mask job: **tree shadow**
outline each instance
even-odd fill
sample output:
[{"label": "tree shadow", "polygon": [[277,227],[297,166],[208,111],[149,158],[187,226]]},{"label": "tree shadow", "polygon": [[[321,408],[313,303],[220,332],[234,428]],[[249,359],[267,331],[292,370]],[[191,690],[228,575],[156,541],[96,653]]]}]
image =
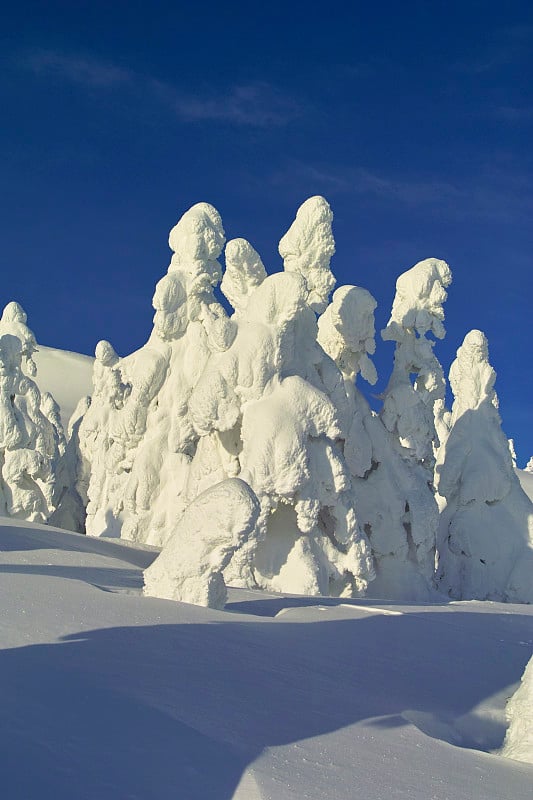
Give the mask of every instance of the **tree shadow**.
[{"label": "tree shadow", "polygon": [[[343,607],[366,607],[373,608],[377,604],[386,608],[405,607],[407,602],[383,599],[385,600],[361,598],[354,599],[323,596],[293,595],[281,594],[277,597],[262,598],[258,596],[256,599],[242,600],[237,599],[239,590],[230,588],[229,598],[223,610],[235,613],[264,617],[275,617],[282,612],[290,609],[320,607],[328,608]],[[425,605],[449,605],[449,599],[442,597],[441,601]]]},{"label": "tree shadow", "polygon": [[62,565],[49,565],[39,564],[35,565],[19,564],[0,565],[0,573],[32,575],[43,575],[65,579],[78,580],[106,591],[119,591],[123,589],[135,589],[140,591],[143,586],[143,576],[140,570],[109,567]]},{"label": "tree shadow", "polygon": [[218,622],[121,627],[95,630],[68,637],[60,643],[36,645],[0,651],[0,758],[4,796],[97,799],[161,800],[172,794],[185,800],[230,800],[246,768],[265,749],[329,733],[368,719],[388,727],[407,724],[408,714],[450,719],[462,717],[483,700],[518,682],[531,651],[520,644],[533,638],[533,617],[516,613],[424,613],[305,622],[221,616]]},{"label": "tree shadow", "polygon": [[155,549],[140,549],[138,545],[131,547],[119,540],[111,541],[101,538],[93,537],[43,525],[39,526],[33,523],[26,523],[20,521],[15,525],[11,519],[9,524],[2,525],[0,517],[0,552],[36,551],[41,549],[71,552],[89,553],[117,558],[141,569],[147,568],[157,556],[159,551]]}]

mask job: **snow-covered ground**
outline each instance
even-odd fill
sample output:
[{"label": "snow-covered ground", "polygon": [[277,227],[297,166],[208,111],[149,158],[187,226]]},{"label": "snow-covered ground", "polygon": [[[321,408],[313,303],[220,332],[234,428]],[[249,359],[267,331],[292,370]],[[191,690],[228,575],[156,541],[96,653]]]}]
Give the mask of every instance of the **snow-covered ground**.
[{"label": "snow-covered ground", "polygon": [[33,356],[37,369],[37,380],[41,393],[50,392],[60,407],[62,422],[66,432],[69,419],[81,397],[92,394],[92,371],[94,359],[88,356],[68,351],[43,346],[39,344],[37,352]]},{"label": "snow-covered ground", "polygon": [[529,497],[533,502],[533,473],[526,470],[516,469],[516,473],[518,477],[523,490]]},{"label": "snow-covered ground", "polygon": [[76,535],[49,527],[4,519],[0,528],[0,660],[2,796],[7,798],[130,799],[236,800],[331,800],[408,798],[412,800],[531,800],[533,767],[495,754],[505,738],[505,701],[515,691],[533,649],[533,606],[460,601],[441,605],[385,604],[377,601],[312,598],[231,589],[225,612],[141,596],[142,572],[156,555],[150,549]]}]

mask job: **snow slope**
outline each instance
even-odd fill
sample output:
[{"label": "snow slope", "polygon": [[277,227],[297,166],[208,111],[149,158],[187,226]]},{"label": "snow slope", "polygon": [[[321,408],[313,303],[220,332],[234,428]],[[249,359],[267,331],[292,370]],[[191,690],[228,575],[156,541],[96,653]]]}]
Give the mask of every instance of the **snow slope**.
[{"label": "snow slope", "polygon": [[94,359],[88,356],[68,351],[43,346],[39,344],[37,352],[32,356],[37,368],[36,380],[42,395],[46,391],[51,393],[60,407],[63,426],[66,432],[69,419],[81,397],[92,394],[92,371]]},{"label": "snow slope", "polygon": [[526,470],[518,469],[514,469],[518,477],[523,490],[527,494],[529,498],[533,501],[533,473]]},{"label": "snow slope", "polygon": [[412,800],[531,800],[533,767],[488,752],[501,747],[505,732],[505,703],[518,684],[533,650],[533,607],[483,602],[461,602],[438,605],[394,605],[373,601],[299,597],[231,589],[225,612],[141,596],[142,572],[156,555],[149,550],[7,519],[0,528],[0,757],[3,796],[12,798],[182,800],[327,800],[408,798]]}]

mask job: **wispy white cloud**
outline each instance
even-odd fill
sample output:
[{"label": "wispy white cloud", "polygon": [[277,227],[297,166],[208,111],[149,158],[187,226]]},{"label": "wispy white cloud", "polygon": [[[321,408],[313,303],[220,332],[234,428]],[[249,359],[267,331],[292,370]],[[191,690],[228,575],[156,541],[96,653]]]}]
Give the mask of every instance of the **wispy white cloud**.
[{"label": "wispy white cloud", "polygon": [[506,163],[489,165],[459,180],[446,180],[438,176],[415,180],[402,176],[375,172],[362,167],[343,167],[323,165],[311,165],[296,161],[292,161],[272,176],[272,182],[277,186],[289,187],[301,193],[347,194],[389,203],[398,204],[414,210],[425,210],[429,213],[436,212],[448,219],[481,219],[499,221],[508,221],[529,218],[533,210],[533,196],[527,171],[522,171],[518,165]]},{"label": "wispy white cloud", "polygon": [[134,77],[132,72],[99,60],[79,55],[66,55],[56,51],[40,49],[26,52],[17,59],[18,64],[43,77],[53,77],[73,83],[88,88],[98,88],[107,89],[130,83]]},{"label": "wispy white cloud", "polygon": [[128,90],[140,93],[173,112],[183,122],[220,121],[242,126],[264,127],[285,125],[302,113],[302,105],[267,82],[251,82],[230,87],[219,93],[193,93],[180,91],[176,86],[90,56],[75,54],[67,54],[50,50],[36,50],[25,53],[17,59],[18,65],[44,79],[54,79],[68,82],[89,90],[111,91],[116,90]]},{"label": "wispy white cloud", "polygon": [[240,125],[259,126],[257,127],[283,125],[301,114],[302,109],[300,105],[266,82],[260,82],[237,85],[216,96],[194,95],[181,93],[171,85],[152,80],[149,87],[184,121],[220,120]]}]

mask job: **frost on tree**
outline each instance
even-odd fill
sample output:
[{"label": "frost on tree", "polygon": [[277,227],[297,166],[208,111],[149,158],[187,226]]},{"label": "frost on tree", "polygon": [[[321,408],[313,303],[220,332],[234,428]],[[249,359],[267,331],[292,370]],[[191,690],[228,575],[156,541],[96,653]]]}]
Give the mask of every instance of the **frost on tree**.
[{"label": "frost on tree", "polygon": [[47,392],[42,398],[39,389],[28,373],[35,375],[35,365],[31,356],[37,349],[34,335],[26,325],[26,315],[18,303],[12,302],[5,307],[0,326],[0,513],[30,521],[45,522],[54,510],[56,502],[56,468],[65,446],[65,442],[57,405]]},{"label": "frost on tree", "polygon": [[441,340],[445,336],[443,304],[447,297],[446,289],[452,281],[451,270],[445,262],[437,259],[427,259],[420,262],[399,277],[396,284],[396,291],[390,319],[382,334],[384,340],[396,342],[393,371],[384,395],[384,402],[381,417],[386,427],[396,437],[406,454],[432,472],[435,452],[447,433],[447,414],[444,406],[445,394],[445,380],[442,368],[433,352],[435,340],[427,337],[429,333]]},{"label": "frost on tree", "polygon": [[427,483],[427,474],[423,468],[401,458],[394,443],[392,435],[373,411],[355,384],[358,373],[372,385],[378,378],[370,357],[375,351],[374,313],[376,302],[370,293],[360,287],[342,286],[334,293],[332,301],[318,321],[318,342],[339,368],[343,378],[344,400],[337,403],[340,414],[344,456],[350,472],[353,491],[353,501],[359,523],[369,538],[375,565],[376,578],[367,589],[368,596],[410,599],[426,599],[432,591],[435,547],[435,527],[430,523],[436,516],[435,502]]},{"label": "frost on tree", "polygon": [[181,601],[220,609],[224,607],[227,595],[223,572],[235,551],[243,547],[255,533],[260,509],[258,501],[249,486],[243,480],[232,478],[221,482],[203,492],[189,506],[173,528],[161,553],[144,574],[144,595]]},{"label": "frost on tree", "polygon": [[514,471],[507,438],[501,428],[497,397],[494,388],[496,374],[489,362],[487,340],[482,332],[473,329],[466,337],[450,370],[450,382],[454,396],[450,432],[446,442],[439,452],[436,468],[437,490],[447,503],[440,517],[438,581],[440,588],[451,597],[461,599],[485,599],[515,602],[533,602],[533,505],[522,489]]},{"label": "frost on tree", "polygon": [[91,397],[81,397],[69,421],[64,451],[57,465],[55,490],[56,508],[48,520],[51,525],[79,533],[85,533],[88,475],[89,466],[80,451],[79,440],[79,429],[84,416],[90,405]]},{"label": "frost on tree", "polygon": [[508,728],[501,752],[503,756],[527,763],[533,764],[533,656],[529,661],[523,674],[520,685],[507,704],[506,713]]},{"label": "frost on tree", "polygon": [[156,285],[154,327],[146,346],[122,359],[96,356],[93,401],[80,426],[80,449],[89,466],[87,533],[94,535],[113,535],[162,546],[195,497],[222,481],[238,477],[246,481],[260,501],[259,533],[237,548],[225,571],[227,581],[297,592],[361,594],[374,574],[368,539],[356,521],[349,473],[339,441],[340,431],[335,398],[342,387],[342,376],[317,343],[316,311],[324,308],[334,281],[328,265],[334,249],[329,205],[321,197],[306,202],[280,245],[286,271],[267,277],[260,258],[250,244],[241,238],[228,243],[222,290],[236,309],[230,318],[213,293],[223,274],[218,260],[225,241],[219,214],[208,204],[199,204],[188,211],[171,232],[169,242],[174,253],[167,275]]},{"label": "frost on tree", "polygon": [[17,337],[21,343],[21,347],[22,361],[24,372],[32,378],[36,375],[37,369],[32,355],[37,351],[37,345],[35,337],[32,331],[27,327],[27,315],[18,302],[12,301],[5,306],[0,321],[0,335],[6,334],[10,334]]}]

